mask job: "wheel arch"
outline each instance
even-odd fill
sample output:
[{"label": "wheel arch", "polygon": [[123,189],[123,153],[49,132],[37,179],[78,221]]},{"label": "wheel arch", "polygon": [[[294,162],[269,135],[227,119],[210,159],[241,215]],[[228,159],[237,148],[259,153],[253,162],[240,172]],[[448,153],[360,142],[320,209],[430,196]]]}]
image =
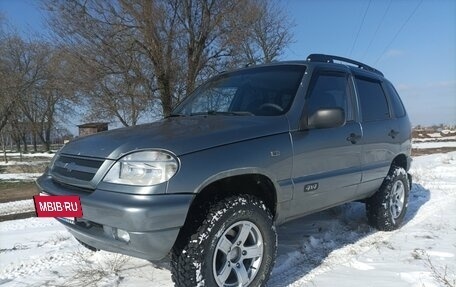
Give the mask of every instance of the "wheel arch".
[{"label": "wheel arch", "polygon": [[232,195],[241,194],[251,194],[263,200],[273,216],[275,216],[277,211],[277,192],[279,188],[276,182],[271,179],[271,176],[266,173],[255,168],[244,168],[246,169],[241,169],[225,171],[212,176],[205,181],[197,188],[195,196],[190,207],[190,211],[194,207],[200,205],[200,201],[210,201],[219,200]]},{"label": "wheel arch", "polygon": [[193,199],[188,210],[185,222],[180,231],[177,239],[173,248],[183,248],[182,244],[188,240],[190,235],[194,233],[199,225],[200,226],[206,217],[211,205],[220,200],[238,194],[249,194],[257,197],[262,200],[271,213],[274,219],[277,217],[277,184],[271,180],[271,178],[264,173],[260,173],[255,169],[244,169],[242,173],[240,170],[223,172],[213,176],[207,180],[197,188]]},{"label": "wheel arch", "polygon": [[391,164],[390,170],[391,169],[395,166],[398,166],[404,168],[406,171],[409,170],[410,166],[410,162],[405,154],[398,154],[393,160]]}]

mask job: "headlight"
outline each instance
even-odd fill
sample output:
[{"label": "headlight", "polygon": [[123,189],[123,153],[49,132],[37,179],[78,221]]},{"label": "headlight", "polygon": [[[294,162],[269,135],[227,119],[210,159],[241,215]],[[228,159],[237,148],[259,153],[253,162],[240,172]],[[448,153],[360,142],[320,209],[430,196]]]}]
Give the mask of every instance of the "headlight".
[{"label": "headlight", "polygon": [[142,151],[127,155],[118,160],[111,168],[103,180],[104,182],[143,186],[160,184],[169,180],[178,170],[178,163],[174,156],[168,153],[161,151]]}]

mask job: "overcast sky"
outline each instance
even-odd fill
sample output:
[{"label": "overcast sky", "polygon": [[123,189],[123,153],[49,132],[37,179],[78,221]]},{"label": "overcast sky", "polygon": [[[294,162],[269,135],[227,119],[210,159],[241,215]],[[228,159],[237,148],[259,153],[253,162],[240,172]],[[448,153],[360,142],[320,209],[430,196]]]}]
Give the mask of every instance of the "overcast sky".
[{"label": "overcast sky", "polygon": [[[441,0],[437,1],[427,0],[338,0],[284,0],[279,2],[295,23],[293,30],[295,41],[280,58],[284,60],[305,59],[311,53],[324,53],[353,58],[381,70],[385,75],[397,88],[406,106],[413,124],[456,124],[456,0]],[[45,33],[46,29],[36,0],[0,0],[0,11],[12,25],[24,34],[36,32]]]}]

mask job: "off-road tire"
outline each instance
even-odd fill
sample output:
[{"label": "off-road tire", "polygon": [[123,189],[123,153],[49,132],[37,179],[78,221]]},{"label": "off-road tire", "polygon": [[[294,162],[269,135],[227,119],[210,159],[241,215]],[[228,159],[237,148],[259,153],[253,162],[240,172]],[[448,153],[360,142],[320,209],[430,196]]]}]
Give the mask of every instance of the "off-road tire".
[{"label": "off-road tire", "polygon": [[[185,238],[189,239],[183,247],[176,244],[171,253],[171,265],[172,279],[177,287],[212,286],[230,286],[228,278],[225,285],[218,284],[216,280],[220,280],[221,276],[214,275],[214,270],[217,270],[214,258],[219,259],[221,250],[218,244],[223,239],[230,238],[229,233],[240,225],[238,235],[245,226],[256,226],[249,231],[249,238],[256,234],[261,238],[263,249],[262,255],[252,259],[239,259],[243,268],[261,257],[261,261],[256,269],[249,269],[255,276],[249,278],[250,282],[248,286],[265,286],[275,261],[277,248],[277,236],[272,215],[263,202],[256,197],[249,195],[239,195],[227,198],[210,205],[209,211],[205,217],[190,236],[180,236],[180,239]],[[228,255],[224,258],[222,254],[226,266],[232,266],[229,272],[231,279],[238,278],[239,270],[235,270],[237,264],[229,260]],[[237,234],[229,241],[235,241],[232,248],[240,250],[237,255],[248,254],[236,245]],[[239,246],[244,247],[244,243]]]},{"label": "off-road tire", "polygon": [[[386,231],[390,231],[396,229],[401,226],[407,210],[410,187],[407,172],[401,167],[393,166],[377,192],[370,198],[366,200],[366,211],[369,224],[379,230]],[[403,199],[401,204],[401,191],[403,194]]]}]

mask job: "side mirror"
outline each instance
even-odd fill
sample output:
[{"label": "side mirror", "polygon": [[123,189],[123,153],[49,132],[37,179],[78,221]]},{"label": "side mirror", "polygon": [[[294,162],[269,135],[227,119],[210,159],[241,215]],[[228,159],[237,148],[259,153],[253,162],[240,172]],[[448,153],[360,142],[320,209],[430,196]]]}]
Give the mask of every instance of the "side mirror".
[{"label": "side mirror", "polygon": [[[301,129],[318,128],[316,129],[330,128],[339,127],[345,125],[346,122],[345,117],[345,113],[343,109],[339,108],[327,108],[323,109],[319,109],[307,118],[305,116],[304,120],[301,124]],[[307,123],[304,122],[307,119]]]}]

